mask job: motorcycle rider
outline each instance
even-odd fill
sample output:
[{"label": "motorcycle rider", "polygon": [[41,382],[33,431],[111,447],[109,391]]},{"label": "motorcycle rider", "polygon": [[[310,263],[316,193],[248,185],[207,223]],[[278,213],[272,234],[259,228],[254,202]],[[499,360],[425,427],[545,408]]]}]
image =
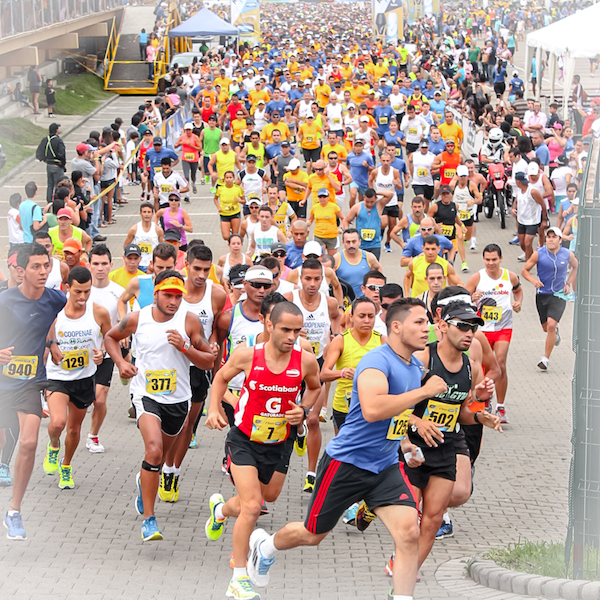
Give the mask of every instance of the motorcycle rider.
[{"label": "motorcycle rider", "polygon": [[493,163],[496,159],[502,162],[507,165],[509,161],[508,155],[509,147],[504,140],[504,134],[499,127],[494,127],[489,132],[487,141],[484,144],[481,150],[480,157],[480,162],[483,164],[488,164]]}]

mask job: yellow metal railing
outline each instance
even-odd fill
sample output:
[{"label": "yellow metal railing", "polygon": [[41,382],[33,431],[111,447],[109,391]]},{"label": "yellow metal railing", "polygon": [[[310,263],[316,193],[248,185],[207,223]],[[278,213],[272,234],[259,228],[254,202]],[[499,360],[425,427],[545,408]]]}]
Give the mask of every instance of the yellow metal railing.
[{"label": "yellow metal railing", "polygon": [[115,18],[113,17],[107,48],[104,60],[104,88],[108,90],[108,85],[117,51],[119,39],[119,35],[116,30]]}]

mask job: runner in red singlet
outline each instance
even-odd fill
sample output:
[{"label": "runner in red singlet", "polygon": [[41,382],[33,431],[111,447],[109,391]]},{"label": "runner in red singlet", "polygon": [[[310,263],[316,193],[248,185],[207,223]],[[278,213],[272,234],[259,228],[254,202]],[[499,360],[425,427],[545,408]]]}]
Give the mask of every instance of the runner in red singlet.
[{"label": "runner in red singlet", "polygon": [[338,153],[331,151],[326,158],[328,162],[329,172],[336,177],[341,185],[340,192],[336,193],[336,200],[339,207],[343,207],[345,198],[344,186],[350,184],[353,180],[347,167],[343,164],[338,162]]},{"label": "runner in red singlet", "polygon": [[459,151],[455,151],[455,141],[449,138],[446,142],[446,150],[437,156],[433,162],[431,170],[432,174],[440,174],[440,181],[435,182],[434,198],[437,199],[439,195],[439,190],[441,185],[449,185],[456,173],[456,169],[463,161]]}]

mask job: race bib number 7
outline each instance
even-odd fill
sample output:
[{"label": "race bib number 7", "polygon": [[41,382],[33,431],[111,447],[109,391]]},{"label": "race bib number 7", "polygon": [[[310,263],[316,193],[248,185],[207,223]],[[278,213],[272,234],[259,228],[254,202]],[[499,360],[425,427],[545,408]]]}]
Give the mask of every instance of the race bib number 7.
[{"label": "race bib number 7", "polygon": [[10,362],[6,365],[3,366],[2,372],[4,376],[15,379],[26,380],[33,379],[37,373],[38,357],[36,356],[12,356]]},{"label": "race bib number 7", "polygon": [[160,395],[168,395],[176,391],[177,372],[174,368],[173,370],[159,370],[147,371],[145,372],[146,386],[146,392],[151,394]]},{"label": "race bib number 7", "polygon": [[288,421],[283,417],[264,417],[256,414],[253,419],[252,432],[249,440],[264,444],[273,444],[282,442],[287,438],[288,432]]}]

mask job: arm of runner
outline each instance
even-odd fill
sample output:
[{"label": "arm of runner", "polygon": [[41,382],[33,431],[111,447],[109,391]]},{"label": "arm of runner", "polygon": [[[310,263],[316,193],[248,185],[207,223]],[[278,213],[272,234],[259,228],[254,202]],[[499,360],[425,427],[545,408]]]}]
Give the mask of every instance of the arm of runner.
[{"label": "arm of runner", "polygon": [[537,278],[533,276],[530,272],[533,268],[538,262],[538,253],[536,250],[532,255],[527,261],[523,267],[521,272],[521,276],[533,285],[538,289],[543,287],[543,283]]},{"label": "arm of runner", "polygon": [[576,282],[578,269],[578,261],[573,252],[570,252],[569,264],[571,268],[571,271],[564,286],[563,291],[566,294],[575,289]]},{"label": "arm of runner", "polygon": [[321,383],[318,363],[312,351],[303,350],[302,357],[302,371],[306,385],[306,389],[302,397],[301,406],[312,408],[317,401],[321,391]]},{"label": "arm of runner", "polygon": [[403,280],[404,289],[404,293],[405,297],[410,297],[410,293],[414,277],[413,270],[412,272],[413,259],[411,258],[406,266],[406,271]]},{"label": "arm of runner", "polygon": [[335,335],[340,333],[340,313],[337,307],[342,304],[338,304],[338,302],[335,298],[327,297],[331,332]]},{"label": "arm of runner", "polygon": [[119,342],[125,339],[136,332],[138,322],[139,312],[135,312],[124,316],[122,320],[108,332],[104,339],[105,348],[119,370],[120,376],[124,379],[130,379],[137,374],[137,368],[129,362],[122,356]]},{"label": "arm of runner", "polygon": [[[338,303],[338,307],[343,305],[343,291],[338,277],[333,269],[326,267],[326,278],[329,284],[332,288],[334,297]],[[287,281],[290,281],[289,277]]]},{"label": "arm of runner", "polygon": [[136,232],[137,226],[133,225],[129,230],[123,244],[123,248],[125,248],[128,244],[132,243]]},{"label": "arm of runner", "polygon": [[131,299],[136,298],[139,293],[139,281],[138,277],[133,277],[129,282],[125,290],[122,294],[118,301],[117,307],[119,316],[121,323],[127,312],[127,304]]},{"label": "arm of runner", "polygon": [[349,229],[351,223],[358,215],[361,205],[360,203],[356,203],[349,211],[342,221],[342,226],[344,230]]},{"label": "arm of runner", "polygon": [[457,274],[454,268],[451,264],[448,264],[448,282],[452,285],[463,286],[463,282]]},{"label": "arm of runner", "polygon": [[[93,304],[93,308],[94,318],[100,327],[103,338],[104,340],[112,327],[109,312],[104,308],[97,304]],[[93,362],[97,365],[101,364],[104,358],[104,354],[101,349],[93,349]]]},{"label": "arm of runner", "polygon": [[343,352],[344,344],[344,339],[342,336],[338,336],[327,346],[327,354],[324,361],[320,377],[323,382],[327,382],[334,381],[341,378],[352,379],[354,374],[355,369],[347,367],[341,370],[334,369],[335,364]]},{"label": "arm of runner", "polygon": [[514,312],[518,313],[521,311],[522,303],[524,295],[522,286],[518,277],[514,272],[510,272],[510,278],[513,288],[512,286],[513,299],[512,308]]},{"label": "arm of runner", "polygon": [[370,269],[376,270],[380,272],[384,272],[381,265],[373,253],[367,252],[366,255],[368,264],[369,264]]}]

